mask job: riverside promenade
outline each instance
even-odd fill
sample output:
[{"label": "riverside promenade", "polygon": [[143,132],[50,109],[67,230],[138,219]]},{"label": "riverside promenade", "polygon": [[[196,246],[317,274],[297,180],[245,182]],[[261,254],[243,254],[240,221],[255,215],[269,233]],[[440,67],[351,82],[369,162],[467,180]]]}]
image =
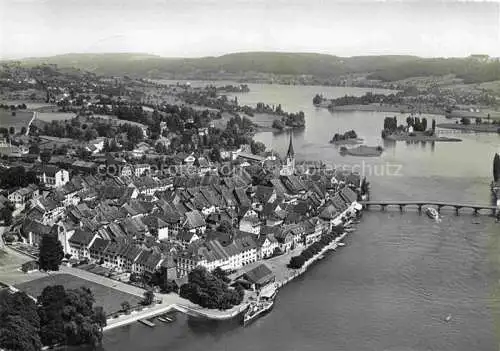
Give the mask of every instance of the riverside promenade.
[{"label": "riverside promenade", "polygon": [[[203,308],[181,297],[175,293],[164,294],[162,293],[155,293],[155,300],[160,302],[149,306],[145,306],[141,309],[132,311],[128,314],[122,314],[116,317],[111,317],[107,319],[107,324],[102,331],[107,331],[130,324],[142,319],[147,319],[155,317],[171,311],[178,311],[196,317],[217,320],[225,320],[234,318],[247,309],[252,294],[246,294],[245,298],[243,303],[228,310],[218,310]],[[329,250],[337,248],[339,242],[343,240],[348,233],[344,233],[322,249],[319,253],[304,263],[303,267],[299,269],[292,269],[287,267],[291,257],[301,253],[304,247],[298,247],[282,255],[263,261],[258,261],[246,266],[235,275],[241,274],[263,263],[269,266],[276,277],[276,282],[279,287],[283,286],[306,272],[310,265],[314,263]],[[142,297],[146,290],[136,286],[131,285],[76,268],[61,266],[59,272],[53,272],[50,274],[70,274],[89,281],[114,289],[126,292],[136,296]],[[23,256],[30,260],[34,258],[23,253],[9,249],[10,253],[19,256]],[[48,274],[40,272],[41,276]]]}]

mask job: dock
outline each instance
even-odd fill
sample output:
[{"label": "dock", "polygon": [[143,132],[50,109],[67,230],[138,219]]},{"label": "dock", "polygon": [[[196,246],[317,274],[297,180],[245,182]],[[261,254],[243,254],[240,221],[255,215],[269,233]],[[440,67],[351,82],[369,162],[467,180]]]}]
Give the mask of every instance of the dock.
[{"label": "dock", "polygon": [[145,319],[139,319],[138,321],[145,325],[149,327],[155,327],[155,324],[149,320]]}]

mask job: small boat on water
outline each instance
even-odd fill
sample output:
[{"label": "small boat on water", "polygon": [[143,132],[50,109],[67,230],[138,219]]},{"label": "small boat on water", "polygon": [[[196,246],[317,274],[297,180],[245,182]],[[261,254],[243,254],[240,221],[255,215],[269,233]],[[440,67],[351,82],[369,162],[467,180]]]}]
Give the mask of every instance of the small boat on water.
[{"label": "small boat on water", "polygon": [[155,327],[155,324],[149,320],[147,319],[139,319],[139,323],[140,322],[145,325],[149,327]]},{"label": "small boat on water", "polygon": [[451,321],[452,317],[451,315],[452,314],[448,315],[445,319],[446,323],[447,322]]},{"label": "small boat on water", "polygon": [[437,220],[440,218],[439,213],[435,208],[430,207],[426,207],[425,209],[425,213],[431,218]]},{"label": "small boat on water", "polygon": [[158,317],[157,319],[162,322],[165,323],[172,323],[174,320],[169,317],[165,316],[161,316],[163,317]]},{"label": "small boat on water", "polygon": [[341,247],[345,246],[345,243],[341,242],[340,241],[337,245]]}]

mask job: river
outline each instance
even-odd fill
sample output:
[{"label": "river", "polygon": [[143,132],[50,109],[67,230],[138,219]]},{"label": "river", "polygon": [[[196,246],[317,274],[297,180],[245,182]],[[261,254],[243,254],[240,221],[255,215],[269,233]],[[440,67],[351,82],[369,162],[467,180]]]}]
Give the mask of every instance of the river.
[{"label": "river", "polygon": [[[388,351],[436,350],[443,351],[498,350],[500,331],[499,309],[500,227],[491,217],[482,216],[477,218],[466,214],[456,217],[452,212],[444,213],[443,222],[437,223],[410,210],[404,213],[396,211],[381,212],[375,211],[366,212],[357,230],[346,241],[347,245],[314,266],[303,276],[281,290],[273,312],[245,328],[233,322],[198,322],[181,315],[175,323],[151,328],[136,324],[106,333],[104,337],[103,349],[107,351],[214,350],[266,350],[289,351],[297,350]],[[489,203],[493,156],[500,144],[500,135],[458,133],[462,143],[408,144],[404,142],[388,145],[380,158],[359,158],[339,155],[337,148],[327,143],[333,134],[353,129],[370,145],[383,145],[380,135],[384,117],[393,114],[369,112],[332,112],[312,107],[312,98],[316,92],[332,97],[353,93],[362,94],[367,89],[249,84],[251,93],[237,94],[240,103],[251,104],[261,101],[271,104],[281,104],[284,110],[292,112],[303,110],[306,115],[306,129],[293,134],[294,145],[298,160],[321,159],[330,164],[356,166],[370,179],[373,199],[413,199]],[[288,145],[288,134],[264,132],[254,137],[283,155]],[[448,323],[443,320],[449,313],[453,317]],[[427,116],[440,122],[444,117]],[[400,115],[401,122],[407,117]]]}]

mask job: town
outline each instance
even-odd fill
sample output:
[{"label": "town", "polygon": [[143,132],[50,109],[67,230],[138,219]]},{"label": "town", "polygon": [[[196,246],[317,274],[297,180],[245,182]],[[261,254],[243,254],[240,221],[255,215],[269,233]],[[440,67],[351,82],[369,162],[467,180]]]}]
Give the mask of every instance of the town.
[{"label": "town", "polygon": [[[141,80],[109,79],[91,75],[75,76],[60,73],[55,66],[43,66],[30,69],[4,66],[3,93],[11,99],[38,99],[42,108],[5,104],[0,112],[12,119],[26,113],[25,126],[2,124],[0,187],[0,215],[6,254],[18,258],[21,264],[2,267],[2,282],[9,291],[21,291],[38,300],[52,291],[54,282],[63,282],[67,289],[87,285],[101,309],[100,330],[94,338],[42,337],[42,345],[91,343],[102,338],[102,330],[140,320],[149,325],[155,325],[146,318],[169,310],[176,303],[179,310],[223,319],[254,305],[253,317],[261,306],[255,301],[266,288],[286,283],[294,270],[302,270],[329,248],[335,247],[344,230],[360,213],[359,199],[368,197],[369,183],[357,173],[328,167],[323,162],[297,161],[291,133],[286,154],[282,157],[251,138],[257,125],[243,115],[263,112],[281,117],[283,125],[300,128],[303,113],[289,114],[276,107],[259,104],[256,109],[240,108],[236,100],[230,101],[213,87],[195,88],[184,85],[165,86]],[[247,91],[248,87],[237,88],[229,86],[222,91]],[[52,122],[41,119],[49,108]],[[56,116],[68,114],[71,118],[59,121]]]}]

